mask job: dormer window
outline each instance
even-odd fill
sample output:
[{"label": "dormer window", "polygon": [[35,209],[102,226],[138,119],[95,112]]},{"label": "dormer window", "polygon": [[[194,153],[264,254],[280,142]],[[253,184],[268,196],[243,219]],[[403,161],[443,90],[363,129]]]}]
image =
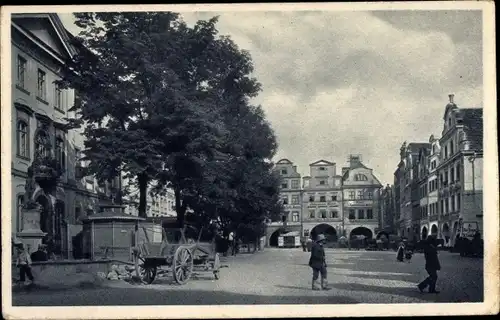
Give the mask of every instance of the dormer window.
[{"label": "dormer window", "polygon": [[356,174],[354,178],[355,181],[366,181],[369,179],[363,174]]},{"label": "dormer window", "polygon": [[281,172],[282,175],[287,175],[287,169],[282,169]]}]

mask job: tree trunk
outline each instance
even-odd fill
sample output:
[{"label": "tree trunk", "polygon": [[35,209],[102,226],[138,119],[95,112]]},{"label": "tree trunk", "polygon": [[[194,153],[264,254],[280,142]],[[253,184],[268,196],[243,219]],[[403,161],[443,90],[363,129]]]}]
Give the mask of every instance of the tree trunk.
[{"label": "tree trunk", "polygon": [[138,175],[139,193],[139,214],[138,212],[139,217],[141,217],[146,218],[147,216],[146,210],[147,202],[147,190],[148,178],[146,174],[147,173],[142,173]]},{"label": "tree trunk", "polygon": [[177,221],[179,229],[184,227],[185,217],[186,208],[184,204],[181,204],[181,195],[180,191],[178,187],[174,187],[175,200],[175,204],[177,216]]}]

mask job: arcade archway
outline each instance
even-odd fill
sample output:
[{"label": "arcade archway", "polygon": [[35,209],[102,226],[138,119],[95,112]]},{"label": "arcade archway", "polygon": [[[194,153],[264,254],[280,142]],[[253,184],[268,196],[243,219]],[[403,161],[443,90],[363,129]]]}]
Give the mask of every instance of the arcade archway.
[{"label": "arcade archway", "polygon": [[431,235],[433,236],[437,236],[438,234],[438,229],[436,225],[435,224],[431,226]]},{"label": "arcade archway", "polygon": [[310,233],[311,238],[314,240],[316,239],[317,235],[322,234],[324,235],[328,243],[329,242],[336,242],[338,238],[335,228],[328,224],[319,224],[312,229]]},{"label": "arcade archway", "polygon": [[357,227],[350,232],[350,237],[364,235],[366,239],[371,239],[373,236],[373,234],[371,230],[365,227]]},{"label": "arcade archway", "polygon": [[421,234],[421,239],[424,240],[427,238],[428,234],[428,230],[426,226],[425,225],[422,229]]},{"label": "arcade archway", "polygon": [[284,229],[280,228],[272,233],[269,239],[269,246],[274,247],[278,247],[278,239],[280,235],[286,233],[286,232]]},{"label": "arcade archway", "polygon": [[450,231],[448,223],[444,223],[443,227],[442,228],[442,234],[445,241],[445,244],[448,244],[449,241],[451,236],[450,235]]},{"label": "arcade archway", "polygon": [[377,234],[376,239],[381,239],[379,238],[386,237],[384,238],[389,239],[389,234],[387,232],[383,231],[382,231]]}]

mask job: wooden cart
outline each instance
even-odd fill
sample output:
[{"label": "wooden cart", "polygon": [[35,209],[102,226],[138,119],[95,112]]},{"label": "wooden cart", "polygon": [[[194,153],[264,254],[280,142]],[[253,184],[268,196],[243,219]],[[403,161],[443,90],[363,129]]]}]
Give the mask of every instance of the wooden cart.
[{"label": "wooden cart", "polygon": [[218,280],[221,266],[219,253],[216,253],[215,242],[199,242],[203,229],[199,232],[197,241],[191,239],[187,240],[185,234],[185,228],[163,228],[163,241],[160,243],[151,243],[146,235],[146,241],[139,244],[133,249],[136,274],[144,283],[151,284],[156,277],[158,269],[164,266],[170,267],[173,278],[178,284],[184,284],[188,282],[192,275],[194,270],[201,271],[212,272],[216,280]]}]

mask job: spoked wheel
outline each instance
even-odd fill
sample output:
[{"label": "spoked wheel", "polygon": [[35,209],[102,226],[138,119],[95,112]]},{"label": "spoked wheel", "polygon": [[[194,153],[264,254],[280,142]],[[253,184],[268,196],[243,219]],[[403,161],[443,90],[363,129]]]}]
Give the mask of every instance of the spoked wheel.
[{"label": "spoked wheel", "polygon": [[193,256],[191,252],[188,248],[184,247],[179,247],[176,251],[174,255],[173,262],[172,271],[174,279],[178,284],[185,284],[190,278],[192,274],[194,265]]},{"label": "spoked wheel", "polygon": [[220,258],[219,253],[216,253],[215,255],[213,267],[213,273],[216,280],[218,280],[220,277],[220,269],[221,265],[220,262]]},{"label": "spoked wheel", "polygon": [[141,279],[144,283],[151,284],[154,280],[156,276],[157,272],[157,268],[156,266],[146,265],[144,256],[138,251],[137,251],[134,257],[135,259],[134,258],[135,269],[137,277]]}]

